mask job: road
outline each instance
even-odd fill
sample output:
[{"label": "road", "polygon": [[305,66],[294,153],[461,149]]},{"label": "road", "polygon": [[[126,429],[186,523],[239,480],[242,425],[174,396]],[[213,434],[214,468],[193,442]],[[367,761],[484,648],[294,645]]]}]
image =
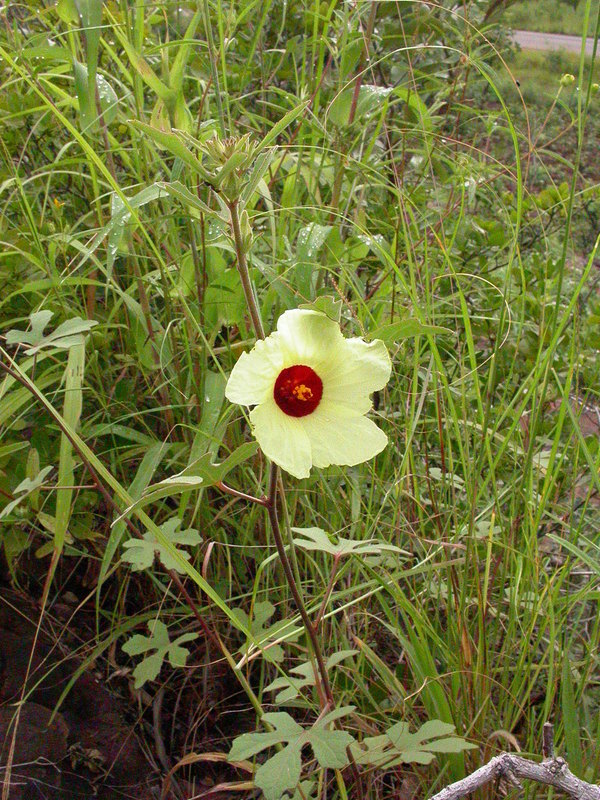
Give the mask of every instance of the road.
[{"label": "road", "polygon": [[[513,31],[513,39],[525,50],[564,50],[575,53],[580,53],[581,49],[581,36],[518,30]],[[586,55],[592,55],[594,39],[590,37],[586,39]]]}]

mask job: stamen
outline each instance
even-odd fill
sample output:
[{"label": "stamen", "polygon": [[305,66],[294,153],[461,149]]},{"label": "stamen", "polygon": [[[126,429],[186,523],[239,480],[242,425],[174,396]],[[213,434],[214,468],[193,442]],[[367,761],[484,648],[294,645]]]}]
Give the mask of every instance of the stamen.
[{"label": "stamen", "polygon": [[300,401],[304,401],[312,399],[313,395],[312,389],[304,384],[299,384],[298,386],[294,387],[293,392],[294,396],[297,397]]},{"label": "stamen", "polygon": [[274,400],[282,411],[290,416],[297,417],[302,417],[312,413],[320,403],[323,392],[323,384],[321,378],[311,367],[304,365],[295,365],[282,370],[279,374],[275,383],[273,393]]}]

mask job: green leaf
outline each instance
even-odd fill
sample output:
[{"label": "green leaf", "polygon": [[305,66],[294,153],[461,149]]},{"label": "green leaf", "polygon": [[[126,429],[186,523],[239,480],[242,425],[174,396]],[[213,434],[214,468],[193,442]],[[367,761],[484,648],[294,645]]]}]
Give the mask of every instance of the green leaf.
[{"label": "green leaf", "polygon": [[174,100],[176,95],[176,91],[164,83],[156,74],[145,59],[137,52],[125,34],[121,31],[119,26],[114,26],[112,29],[116,34],[132,65],[142,79],[155,94],[166,104]]},{"label": "green leaf", "polygon": [[111,219],[100,234],[100,240],[108,235],[107,250],[107,267],[108,275],[111,275],[115,259],[118,253],[120,241],[131,218],[132,212],[151,202],[155,201],[165,194],[163,183],[154,183],[134,195],[123,200],[116,192],[111,195]]},{"label": "green leaf", "polygon": [[286,790],[293,790],[297,785],[300,779],[302,765],[300,748],[296,745],[288,745],[285,749],[277,753],[256,769],[254,781],[256,786],[262,790],[265,800],[278,800]]},{"label": "green leaf", "polygon": [[[354,122],[360,121],[364,117],[380,110],[386,103],[389,96],[393,89],[375,85],[363,84],[359,90],[353,121]],[[350,116],[355,90],[353,85],[342,91],[333,101],[329,109],[328,118],[333,124],[339,127],[345,127],[349,124]]]},{"label": "green leaf", "polygon": [[304,538],[294,538],[294,544],[305,550],[312,551],[321,551],[332,555],[337,558],[353,555],[379,555],[383,552],[402,552],[401,548],[373,539],[358,541],[338,537],[337,543],[332,543],[327,533],[320,528],[299,528],[293,527],[292,531],[301,535]]},{"label": "green leaf", "polygon": [[334,321],[339,323],[341,318],[342,304],[342,299],[331,296],[319,296],[312,303],[300,304],[299,308],[303,308],[321,312]]},{"label": "green leaf", "polygon": [[[289,670],[300,677],[282,676],[276,679],[265,687],[264,691],[272,691],[281,690],[274,698],[275,704],[283,704],[296,698],[302,688],[315,685],[316,681],[313,666],[311,662],[306,662]],[[326,660],[326,666],[328,671],[343,661],[359,652],[358,650],[344,650],[333,654]]]},{"label": "green leaf", "polygon": [[242,623],[252,634],[237,651],[247,656],[260,648],[265,658],[272,662],[279,663],[284,659],[284,652],[280,644],[271,644],[285,633],[286,641],[296,640],[304,629],[291,626],[287,620],[281,620],[269,626],[268,622],[276,610],[273,604],[268,601],[259,601],[254,604],[252,621],[242,608],[232,609]]},{"label": "green leaf", "polygon": [[34,479],[26,478],[14,489],[13,494],[16,497],[6,505],[0,512],[0,520],[9,515],[21,502],[34,493],[45,483],[47,477],[54,467],[48,465],[38,473]]},{"label": "green leaf", "polygon": [[562,668],[561,695],[561,704],[563,715],[563,724],[566,749],[570,767],[576,775],[581,775],[583,768],[583,758],[578,707],[576,700],[574,683],[570,660],[565,653]]},{"label": "green leaf", "polygon": [[57,14],[62,21],[68,24],[77,25],[80,23],[80,19],[75,0],[59,0],[56,6],[56,10]]},{"label": "green leaf", "polygon": [[257,768],[254,779],[256,786],[262,790],[266,800],[278,800],[287,791],[293,790],[299,781],[301,773],[301,751],[304,744],[310,744],[320,766],[324,768],[343,768],[348,762],[346,748],[354,742],[353,736],[345,731],[332,730],[328,727],[332,722],[350,713],[355,707],[349,706],[333,710],[310,728],[304,730],[287,712],[273,712],[263,715],[263,721],[273,726],[274,730],[266,733],[258,733],[245,734],[235,739],[228,755],[228,761],[239,761],[250,758],[269,747],[285,743],[285,747]]},{"label": "green leaf", "polygon": [[255,157],[273,143],[280,133],[284,130],[296,119],[302,114],[309,104],[310,100],[305,100],[297,105],[276,123],[256,147],[253,153]]},{"label": "green leaf", "polygon": [[[173,569],[178,572],[183,572],[179,561],[155,538],[154,534],[148,531],[139,539],[131,539],[124,542],[123,547],[127,549],[121,558],[122,562],[129,563],[134,571],[140,571],[151,567],[156,557],[167,570]],[[201,542],[201,538],[197,531],[193,529],[179,530],[181,523],[180,518],[174,517],[163,523],[160,527],[162,534],[174,545],[196,545]],[[177,555],[186,560],[190,560],[190,554],[177,548]]]},{"label": "green leaf", "polygon": [[228,761],[233,762],[246,760],[251,758],[265,749],[279,743],[283,740],[279,731],[273,731],[265,733],[246,733],[235,738],[228,756]]},{"label": "green leaf", "polygon": [[382,339],[388,346],[404,339],[411,338],[421,335],[450,334],[454,333],[449,329],[444,327],[426,324],[422,323],[415,319],[408,319],[385,325],[369,332],[369,339]]},{"label": "green leaf", "polygon": [[85,334],[98,323],[93,320],[84,320],[79,317],[75,317],[60,324],[52,333],[45,335],[43,332],[54,313],[43,310],[30,314],[30,331],[24,331],[13,329],[6,334],[6,340],[8,344],[25,344],[30,346],[24,351],[28,355],[32,355],[44,348],[53,348],[66,349],[83,343]]},{"label": "green leaf", "polygon": [[[73,446],[68,436],[63,432],[61,434],[54,533],[54,550],[58,553],[62,552],[71,516],[71,510],[74,480],[74,457]],[[65,375],[65,390],[63,410],[63,417],[73,431],[78,429],[82,408],[82,390],[85,362],[85,341],[80,334],[75,334],[80,337],[80,342],[70,348]],[[72,325],[76,321],[72,320],[56,329],[55,336],[65,325],[70,330],[76,329],[78,324]]]},{"label": "green leaf", "polygon": [[131,637],[122,647],[123,651],[131,656],[144,654],[152,650],[156,651],[142,660],[136,667],[133,673],[136,689],[141,688],[146,681],[154,680],[160,672],[164,659],[168,658],[171,665],[175,667],[181,667],[185,665],[189,652],[187,648],[182,647],[182,643],[191,641],[197,638],[199,634],[193,633],[183,634],[171,643],[166,625],[158,619],[148,624],[149,636],[137,634]]},{"label": "green leaf", "polygon": [[[153,442],[147,446],[147,449],[134,478],[128,490],[131,497],[135,500],[139,498],[148,485],[162,459],[170,449],[168,444],[161,442]],[[115,553],[125,532],[126,526],[125,520],[121,520],[113,525],[103,555],[97,584],[102,584]]]},{"label": "green leaf", "polygon": [[173,181],[171,182],[162,182],[157,185],[163,189],[168,194],[177,198],[186,206],[193,208],[202,213],[212,216],[218,214],[201,200],[179,181]]},{"label": "green leaf", "polygon": [[73,58],[73,68],[75,85],[79,107],[81,126],[82,131],[88,132],[95,126],[98,117],[95,93],[97,91],[104,122],[109,125],[116,117],[118,112],[118,97],[108,80],[98,72],[95,77],[95,90],[90,85],[87,67]]},{"label": "green leaf", "polygon": [[195,44],[193,40],[199,23],[202,17],[202,12],[198,10],[191,19],[187,28],[169,72],[169,87],[176,92],[180,92],[182,87],[185,69]]},{"label": "green leaf", "polygon": [[259,186],[269,167],[272,162],[276,152],[276,148],[271,148],[259,154],[255,161],[254,165],[241,194],[240,202],[244,208],[249,202]]},{"label": "green leaf", "polygon": [[332,225],[323,225],[313,222],[300,229],[296,242],[296,261],[294,272],[296,288],[302,296],[311,297],[314,293],[318,272],[315,266],[326,242],[333,229]]},{"label": "green leaf", "polygon": [[212,176],[207,171],[202,164],[185,145],[180,137],[177,133],[164,131],[154,128],[147,124],[136,120],[131,120],[130,125],[148,135],[155,143],[164,148],[180,159],[185,164],[204,180],[212,180]]},{"label": "green leaf", "polygon": [[439,720],[431,720],[423,724],[416,733],[411,734],[407,723],[402,721],[391,726],[384,735],[373,737],[366,737],[361,744],[352,745],[352,751],[358,763],[380,766],[391,766],[403,763],[412,763],[428,764],[434,759],[436,753],[457,753],[476,747],[461,737],[454,736],[454,726]]},{"label": "green leaf", "polygon": [[133,672],[133,676],[135,680],[134,687],[137,689],[141,688],[146,682],[156,679],[160,672],[164,658],[162,654],[158,652],[142,660],[135,668]]},{"label": "green leaf", "polygon": [[346,748],[354,742],[354,738],[346,731],[331,730],[315,726],[310,738],[310,742],[315,756],[320,765],[324,767],[341,769],[347,765],[348,759]]}]

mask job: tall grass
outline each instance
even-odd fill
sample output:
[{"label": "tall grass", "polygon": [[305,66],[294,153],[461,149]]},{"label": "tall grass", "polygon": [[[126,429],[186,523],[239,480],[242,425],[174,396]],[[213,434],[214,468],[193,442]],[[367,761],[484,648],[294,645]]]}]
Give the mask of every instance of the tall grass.
[{"label": "tall grass", "polygon": [[[401,554],[343,560],[319,631],[326,655],[354,650],[331,674],[337,702],[357,707],[349,726],[358,739],[404,719],[414,728],[429,718],[451,723],[478,748],[424,765],[369,773],[369,790],[383,797],[395,791],[411,769],[423,796],[507,747],[539,754],[543,721],[553,720],[574,770],[593,780],[597,766],[598,498],[597,353],[596,233],[597,173],[581,175],[579,164],[590,123],[591,77],[582,64],[576,78],[580,101],[562,90],[552,117],[563,109],[577,134],[572,152],[553,151],[550,125],[538,132],[503,59],[502,33],[484,26],[485,4],[418,4],[200,3],[197,18],[186,4],[106,3],[100,29],[72,15],[69,4],[3,13],[2,135],[1,330],[26,330],[31,312],[53,310],[53,325],[78,316],[98,323],[87,336],[81,417],[63,415],[67,353],[49,345],[27,358],[24,343],[3,346],[2,361],[13,373],[0,384],[0,487],[3,497],[47,465],[59,469],[42,495],[30,494],[2,520],[4,553],[13,582],[36,593],[26,559],[55,538],[63,549],[50,602],[87,569],[97,573],[97,637],[89,646],[96,660],[110,646],[121,666],[135,665],[121,651],[128,618],[165,620],[173,636],[197,625],[188,601],[199,605],[208,630],[219,635],[221,650],[205,633],[190,649],[191,674],[166,666],[147,692],[162,684],[183,724],[171,741],[174,760],[190,749],[223,751],[274,702],[265,686],[308,658],[262,511],[209,486],[153,501],[131,523],[162,542],[160,525],[174,516],[204,539],[181,566],[187,599],[159,566],[138,575],[118,561],[128,525],[113,520],[150,485],[181,471],[207,453],[218,463],[250,439],[243,415],[224,400],[225,378],[239,353],[253,341],[227,227],[166,193],[158,183],[179,181],[212,209],[218,208],[207,186],[133,121],[187,130],[199,138],[250,133],[258,141],[302,101],[307,108],[279,135],[277,157],[249,208],[254,237],[249,263],[267,332],[284,310],[329,294],[340,301],[346,335],[371,335],[391,323],[413,320],[416,325],[387,334],[394,361],[393,379],[376,400],[376,419],[390,436],[390,446],[369,465],[314,471],[308,481],[285,480],[291,523],[355,540],[377,539],[401,547]],[[332,557],[297,549],[298,565],[309,612],[316,615],[327,594]],[[226,478],[234,489],[258,495],[265,490],[265,462],[259,453],[235,468]],[[245,642],[265,648],[264,629],[282,624],[283,660],[244,655]],[[313,719],[319,706],[310,686],[288,705],[298,719]],[[197,718],[186,695],[218,708],[212,724]],[[235,681],[220,685],[212,664],[221,659]],[[101,90],[97,103],[87,79],[97,67]],[[273,616],[256,621],[269,600]]]}]

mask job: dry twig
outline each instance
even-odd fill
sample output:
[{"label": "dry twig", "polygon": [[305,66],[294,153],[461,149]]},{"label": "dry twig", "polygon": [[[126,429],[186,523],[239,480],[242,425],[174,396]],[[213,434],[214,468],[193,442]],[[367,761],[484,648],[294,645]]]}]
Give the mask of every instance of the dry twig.
[{"label": "dry twig", "polygon": [[494,758],[490,762],[462,780],[447,786],[429,800],[457,800],[469,794],[475,790],[502,777],[514,786],[519,786],[522,778],[553,787],[565,793],[575,800],[600,800],[600,786],[579,779],[571,772],[566,761],[553,755],[553,728],[547,722],[544,726],[544,744],[545,758],[540,764],[513,753],[504,753]]}]

